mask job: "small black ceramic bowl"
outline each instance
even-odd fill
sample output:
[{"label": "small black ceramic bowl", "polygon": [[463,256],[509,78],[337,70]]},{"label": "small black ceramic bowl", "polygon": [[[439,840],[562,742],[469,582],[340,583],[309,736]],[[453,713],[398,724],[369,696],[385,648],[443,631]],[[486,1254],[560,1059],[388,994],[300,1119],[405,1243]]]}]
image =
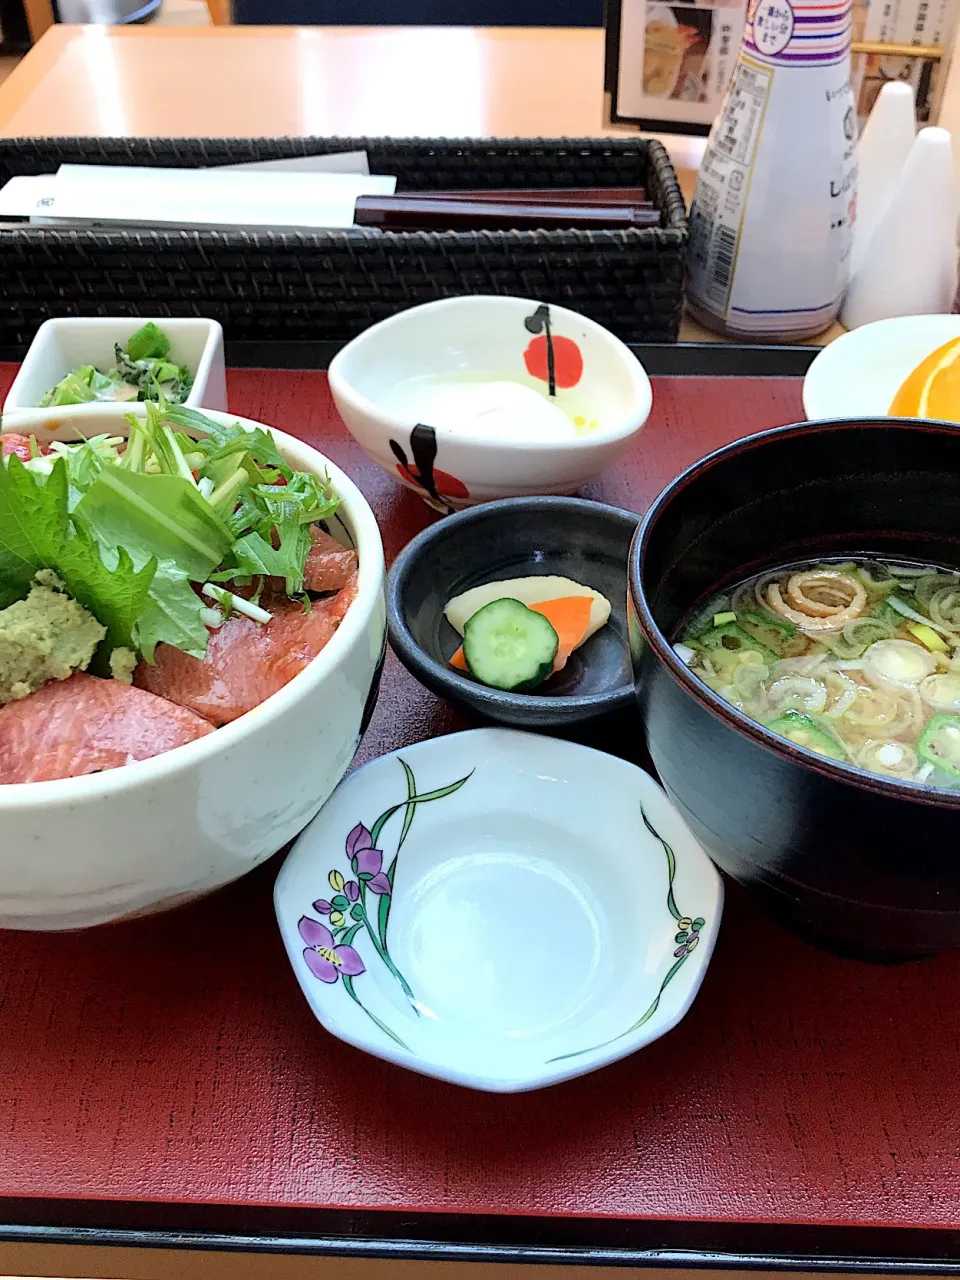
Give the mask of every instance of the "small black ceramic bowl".
[{"label": "small black ceramic bowl", "polygon": [[630,556],[631,638],[639,702],[649,750],[667,791],[714,860],[734,878],[757,891],[775,913],[808,937],[841,952],[879,959],[907,958],[960,947],[960,794],[880,778],[803,751],[738,712],[694,677],[670,646],[685,615],[714,588],[783,563],[822,556],[870,555],[960,567],[960,430],[946,423],[887,420],[807,423],[757,434],[709,455],[680,476],[654,502],[638,531]]},{"label": "small black ceramic bowl", "polygon": [[[548,729],[579,724],[632,707],[634,698],[626,626],[626,565],[638,516],[600,504],[568,497],[510,498],[473,507],[437,522],[418,535],[398,556],[389,574],[387,589],[388,628],[391,644],[403,664],[429,689],[483,719],[530,729]],[[561,575],[603,593],[613,607],[608,623],[573,654],[562,671],[531,693],[508,693],[489,688],[448,666],[462,640],[443,615],[447,602],[464,591],[489,582],[533,575]]]}]

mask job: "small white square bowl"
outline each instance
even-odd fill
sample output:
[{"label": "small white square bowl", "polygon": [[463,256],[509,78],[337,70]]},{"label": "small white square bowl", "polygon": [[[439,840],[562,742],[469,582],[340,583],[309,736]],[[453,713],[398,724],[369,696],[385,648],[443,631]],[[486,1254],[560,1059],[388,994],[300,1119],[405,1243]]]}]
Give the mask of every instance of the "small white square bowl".
[{"label": "small white square bowl", "polygon": [[[146,322],[147,317],[63,317],[46,321],[37,331],[3,405],[3,413],[37,408],[43,395],[77,367],[88,363],[104,370],[114,364],[114,345],[125,346],[130,337]],[[185,404],[190,407],[226,411],[227,406],[222,326],[217,321],[205,318],[155,318],[155,322],[171,340],[171,361],[188,367],[195,377]],[[64,420],[101,413],[106,406],[102,401],[87,404],[57,407],[57,415]],[[117,406],[128,412],[129,401]]]}]

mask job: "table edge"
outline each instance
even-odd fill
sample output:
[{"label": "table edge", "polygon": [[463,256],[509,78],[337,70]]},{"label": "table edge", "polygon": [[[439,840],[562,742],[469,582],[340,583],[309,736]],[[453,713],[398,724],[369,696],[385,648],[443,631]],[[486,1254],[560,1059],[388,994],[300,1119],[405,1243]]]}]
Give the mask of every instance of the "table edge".
[{"label": "table edge", "polygon": [[402,1260],[739,1270],[960,1276],[960,1230],[941,1228],[695,1221],[632,1218],[542,1217],[363,1210],[338,1210],[204,1204],[171,1204],[113,1201],[0,1200],[0,1243],[83,1245]]},{"label": "table edge", "polygon": [[[630,348],[651,376],[738,377],[803,377],[813,360],[823,348],[817,346],[743,345],[718,342],[694,343],[681,342],[673,344],[632,344]],[[285,370],[325,370],[343,343],[328,341],[252,341],[227,339],[225,343],[226,365],[231,368]],[[23,350],[0,346],[0,361],[20,362],[25,354]]]},{"label": "table edge", "polygon": [[[802,377],[822,348],[810,346],[741,345],[718,343],[677,343],[673,344],[630,344],[631,348],[650,376],[755,377]],[[302,370],[325,370],[343,344],[334,342],[228,341],[225,345],[227,367]]]}]

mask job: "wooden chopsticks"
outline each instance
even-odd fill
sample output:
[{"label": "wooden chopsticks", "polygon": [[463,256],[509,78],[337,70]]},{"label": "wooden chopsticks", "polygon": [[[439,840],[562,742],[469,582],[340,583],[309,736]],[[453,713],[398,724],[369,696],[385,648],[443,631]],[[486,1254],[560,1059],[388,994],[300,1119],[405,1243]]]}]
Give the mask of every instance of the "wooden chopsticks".
[{"label": "wooden chopsticks", "polygon": [[516,189],[419,191],[387,196],[363,196],[356,201],[355,225],[394,231],[512,229],[619,229],[659,226],[661,217],[642,188],[607,188],[591,189],[569,188],[520,188]]}]

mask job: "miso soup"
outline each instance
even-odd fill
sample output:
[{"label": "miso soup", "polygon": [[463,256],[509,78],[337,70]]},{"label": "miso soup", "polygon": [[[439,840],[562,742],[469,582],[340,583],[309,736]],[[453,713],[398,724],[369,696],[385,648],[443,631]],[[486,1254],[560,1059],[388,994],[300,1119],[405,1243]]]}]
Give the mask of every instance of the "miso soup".
[{"label": "miso soup", "polygon": [[794,565],[754,576],[715,596],[686,622],[674,650],[704,683],[747,716],[800,747],[880,776],[937,787],[960,789],[960,572],[934,566],[861,559]]}]

